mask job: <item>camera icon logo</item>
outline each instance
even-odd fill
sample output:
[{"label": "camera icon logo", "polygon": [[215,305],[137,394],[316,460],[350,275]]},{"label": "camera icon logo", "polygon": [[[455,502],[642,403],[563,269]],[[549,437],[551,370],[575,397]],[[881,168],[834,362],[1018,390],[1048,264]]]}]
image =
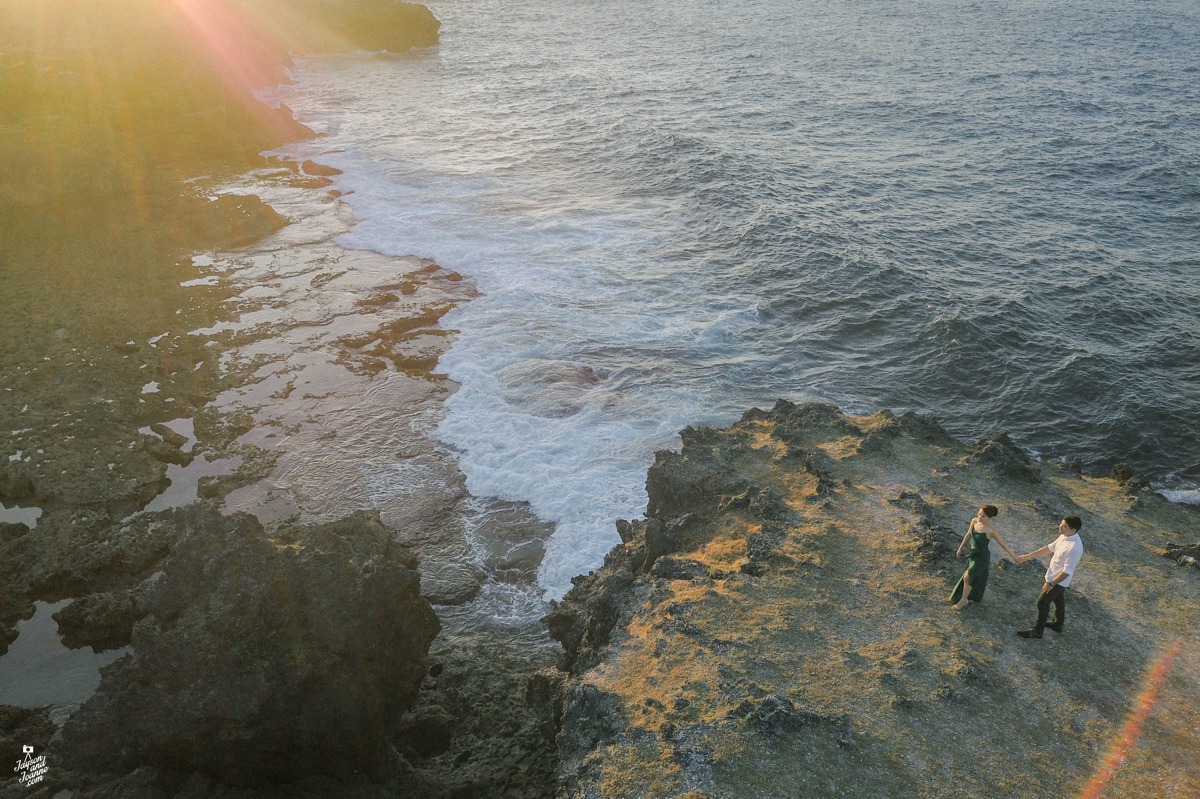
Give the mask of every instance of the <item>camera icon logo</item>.
[{"label": "camera icon logo", "polygon": [[24,754],[29,755],[33,754],[34,750],[34,746],[23,745],[22,749]]}]

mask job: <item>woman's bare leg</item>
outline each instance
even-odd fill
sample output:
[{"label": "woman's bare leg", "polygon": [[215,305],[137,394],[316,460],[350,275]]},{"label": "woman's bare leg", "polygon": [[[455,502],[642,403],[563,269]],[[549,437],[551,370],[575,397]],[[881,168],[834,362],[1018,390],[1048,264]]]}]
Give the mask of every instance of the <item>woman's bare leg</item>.
[{"label": "woman's bare leg", "polygon": [[968,570],[968,572],[964,572],[963,579],[963,590],[959,602],[951,606],[954,610],[959,611],[963,609],[967,606],[969,600],[968,599],[971,589]]}]

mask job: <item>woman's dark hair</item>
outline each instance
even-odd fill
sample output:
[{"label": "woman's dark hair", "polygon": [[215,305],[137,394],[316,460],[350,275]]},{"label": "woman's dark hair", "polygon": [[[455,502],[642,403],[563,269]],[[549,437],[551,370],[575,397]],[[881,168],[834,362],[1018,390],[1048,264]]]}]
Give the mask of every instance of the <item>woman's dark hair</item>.
[{"label": "woman's dark hair", "polygon": [[1076,516],[1065,516],[1064,520],[1070,529],[1077,532],[1082,528],[1082,522],[1080,518]]},{"label": "woman's dark hair", "polygon": [[998,508],[993,505],[985,505],[981,508],[983,511],[985,516],[989,518],[995,518],[998,514]]}]

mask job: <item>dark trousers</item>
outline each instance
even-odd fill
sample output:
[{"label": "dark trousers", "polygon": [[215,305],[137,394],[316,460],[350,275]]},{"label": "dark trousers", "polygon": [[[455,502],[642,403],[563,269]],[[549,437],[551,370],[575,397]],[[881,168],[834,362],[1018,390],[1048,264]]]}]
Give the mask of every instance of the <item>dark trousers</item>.
[{"label": "dark trousers", "polygon": [[1062,627],[1065,617],[1065,589],[1060,585],[1052,585],[1041,592],[1037,601],[1038,617],[1034,629],[1040,634],[1046,626],[1051,604],[1055,607],[1055,620],[1051,623],[1056,627]]}]

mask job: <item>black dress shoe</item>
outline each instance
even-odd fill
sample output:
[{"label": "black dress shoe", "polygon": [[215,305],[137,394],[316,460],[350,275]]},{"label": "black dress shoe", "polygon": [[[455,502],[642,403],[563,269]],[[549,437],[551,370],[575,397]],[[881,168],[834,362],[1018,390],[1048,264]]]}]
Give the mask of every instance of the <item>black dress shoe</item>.
[{"label": "black dress shoe", "polygon": [[1061,623],[1057,624],[1047,624],[1046,627],[1056,632],[1061,634],[1063,627]]},{"label": "black dress shoe", "polygon": [[1017,633],[1020,637],[1034,639],[1041,639],[1043,636],[1041,632],[1033,629],[1028,630],[1022,630]]}]

